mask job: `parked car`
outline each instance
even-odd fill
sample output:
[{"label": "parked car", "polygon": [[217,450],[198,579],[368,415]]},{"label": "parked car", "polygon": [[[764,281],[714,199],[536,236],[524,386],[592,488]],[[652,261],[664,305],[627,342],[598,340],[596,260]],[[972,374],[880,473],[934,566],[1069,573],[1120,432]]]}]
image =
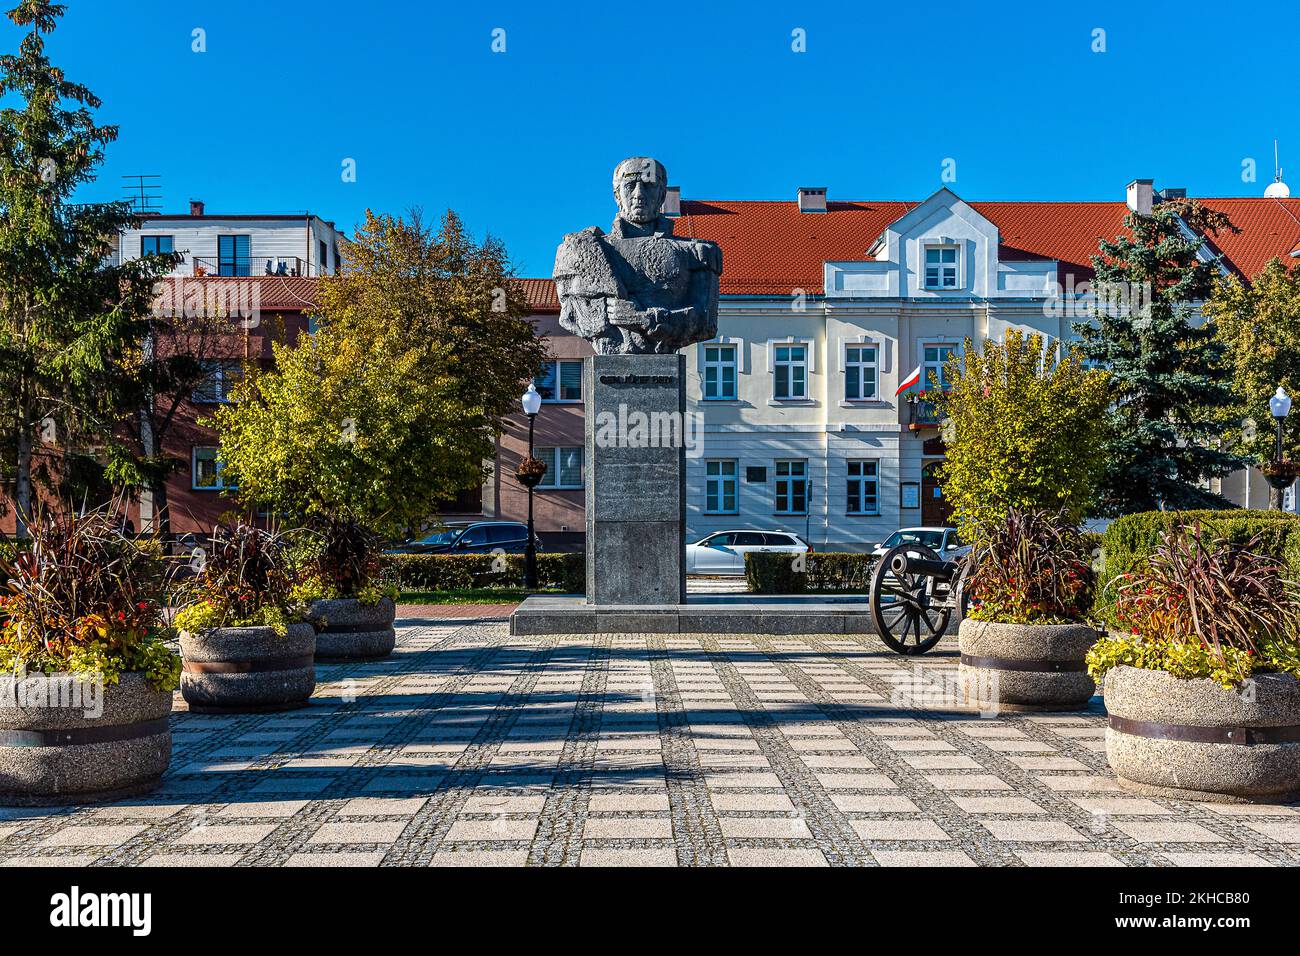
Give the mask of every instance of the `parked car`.
[{"label": "parked car", "polygon": [[686,573],[717,575],[744,574],[745,554],[751,552],[786,553],[794,554],[812,552],[812,547],[796,534],[785,532],[738,530],[713,533],[694,543],[686,544]]},{"label": "parked car", "polygon": [[[525,551],[528,538],[527,527],[524,523],[513,521],[449,522],[443,529],[389,548],[385,553],[394,554],[432,554],[521,553]],[[542,546],[540,538],[534,535],[535,546],[540,551]]]},{"label": "parked car", "polygon": [[971,549],[969,545],[962,544],[959,538],[957,529],[950,527],[931,526],[899,529],[873,548],[870,553],[873,558],[878,558],[894,547],[905,544],[916,544],[932,549],[942,558],[949,560],[955,560],[965,556]]}]

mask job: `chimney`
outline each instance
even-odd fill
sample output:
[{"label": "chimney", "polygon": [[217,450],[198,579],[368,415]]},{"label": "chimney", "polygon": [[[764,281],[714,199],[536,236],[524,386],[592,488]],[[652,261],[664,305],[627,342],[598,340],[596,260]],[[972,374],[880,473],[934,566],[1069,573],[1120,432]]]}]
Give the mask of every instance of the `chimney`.
[{"label": "chimney", "polygon": [[1153,179],[1136,179],[1128,184],[1126,190],[1126,200],[1129,208],[1141,215],[1150,215],[1152,211],[1154,200]]},{"label": "chimney", "polygon": [[205,213],[205,205],[203,201],[197,200],[190,200],[190,216],[203,216]]},{"label": "chimney", "polygon": [[662,209],[662,215],[670,217],[676,217],[681,215],[681,206],[680,187],[670,185],[666,187],[665,196]]},{"label": "chimney", "polygon": [[827,187],[798,187],[798,205],[800,212],[827,212]]}]

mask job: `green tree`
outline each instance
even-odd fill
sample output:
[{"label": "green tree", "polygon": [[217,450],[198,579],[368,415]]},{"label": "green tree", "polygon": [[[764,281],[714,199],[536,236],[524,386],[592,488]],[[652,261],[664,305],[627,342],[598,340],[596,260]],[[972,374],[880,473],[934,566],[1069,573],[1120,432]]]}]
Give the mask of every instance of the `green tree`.
[{"label": "green tree", "polygon": [[[1256,463],[1272,462],[1276,454],[1274,422],[1267,403],[1280,385],[1293,395],[1300,389],[1300,263],[1290,270],[1282,260],[1274,257],[1250,282],[1241,282],[1235,275],[1219,282],[1207,304],[1206,313],[1214,319],[1216,336],[1227,352],[1238,415],[1243,425],[1234,437],[1241,451]],[[1284,431],[1283,456],[1290,461],[1300,460],[1300,431],[1293,427]],[[1281,507],[1282,490],[1270,487],[1271,506]]]},{"label": "green tree", "polygon": [[1079,354],[1073,351],[1058,360],[1045,350],[1043,338],[1009,329],[1002,344],[988,339],[977,353],[968,339],[963,359],[954,359],[949,370],[953,386],[935,399],[945,422],[946,460],[943,467],[943,489],[968,540],[978,540],[980,527],[1004,519],[1010,509],[1065,509],[1074,521],[1082,519],[1095,504],[1095,493],[1105,466],[1103,446],[1107,427],[1106,410],[1112,398],[1107,372],[1083,368]]},{"label": "green tree", "polygon": [[523,381],[537,374],[546,350],[528,320],[529,306],[512,278],[504,248],[492,239],[477,244],[451,212],[436,230],[427,230],[416,213],[409,220],[368,213],[365,224],[345,251],[343,274],[322,279],[317,332],[291,345],[275,345],[272,370],[248,369],[231,403],[211,416],[219,434],[223,466],[235,471],[241,498],[299,519],[356,520],[384,536],[397,538],[436,513],[439,503],[482,481],[505,416],[516,408]]},{"label": "green tree", "polygon": [[1165,508],[1226,507],[1226,500],[1202,487],[1209,479],[1223,476],[1241,466],[1243,459],[1225,447],[1224,438],[1231,427],[1234,399],[1224,368],[1224,346],[1215,336],[1212,322],[1197,323],[1196,308],[1207,299],[1220,272],[1216,258],[1202,259],[1203,236],[1237,230],[1226,216],[1193,200],[1175,200],[1158,204],[1149,216],[1132,213],[1124,220],[1130,233],[1100,243],[1100,254],[1093,257],[1098,305],[1092,322],[1075,324],[1086,358],[1111,370],[1117,398],[1109,414],[1112,427],[1106,446],[1107,469],[1102,485],[1106,513],[1119,514]]},{"label": "green tree", "polygon": [[122,395],[121,372],[138,346],[157,278],[171,269],[174,259],[165,255],[111,265],[116,237],[134,219],[127,203],[71,204],[74,190],[93,179],[107,145],[117,137],[117,127],[96,125],[92,113],[101,103],[85,86],[70,82],[45,54],[45,42],[65,8],[45,0],[24,0],[7,14],[12,22],[26,31],[17,54],[0,55],[0,101],[13,102],[0,111],[0,395],[1,446],[13,456],[5,466],[14,479],[18,534],[25,538],[34,500],[34,480],[48,476],[79,449],[109,442]]}]

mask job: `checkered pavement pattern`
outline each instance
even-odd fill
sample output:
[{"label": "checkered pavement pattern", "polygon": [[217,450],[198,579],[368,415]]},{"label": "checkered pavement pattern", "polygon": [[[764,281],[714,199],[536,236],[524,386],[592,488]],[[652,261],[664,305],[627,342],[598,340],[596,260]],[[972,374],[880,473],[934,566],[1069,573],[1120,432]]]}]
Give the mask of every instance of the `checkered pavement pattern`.
[{"label": "checkered pavement pattern", "polygon": [[191,715],[177,696],[174,760],[160,790],[146,797],[100,806],[0,810],[0,865],[401,866],[935,866],[1132,866],[1295,865],[1300,862],[1300,807],[1218,805],[1135,797],[1118,789],[1105,761],[1101,702],[1080,713],[978,715],[944,707],[957,656],[951,640],[920,659],[893,655],[871,636],[585,635],[511,638],[504,622],[400,619],[398,651],[382,662],[318,667],[318,689],[309,707],[294,712],[239,716]]}]

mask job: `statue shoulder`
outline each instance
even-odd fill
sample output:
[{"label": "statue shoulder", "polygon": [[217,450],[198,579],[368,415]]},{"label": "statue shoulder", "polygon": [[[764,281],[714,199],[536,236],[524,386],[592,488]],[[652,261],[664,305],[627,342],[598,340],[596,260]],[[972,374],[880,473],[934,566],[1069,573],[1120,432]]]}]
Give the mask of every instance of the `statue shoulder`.
[{"label": "statue shoulder", "polygon": [[720,245],[710,240],[691,239],[686,241],[690,244],[691,254],[701,267],[720,275],[722,271],[722,251]]}]

